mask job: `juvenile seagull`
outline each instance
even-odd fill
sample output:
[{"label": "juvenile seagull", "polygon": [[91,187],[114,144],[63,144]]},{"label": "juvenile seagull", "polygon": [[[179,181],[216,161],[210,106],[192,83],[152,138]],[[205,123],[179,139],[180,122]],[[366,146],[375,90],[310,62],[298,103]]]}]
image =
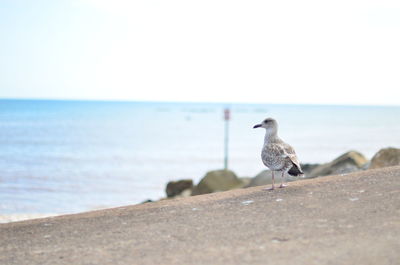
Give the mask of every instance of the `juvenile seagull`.
[{"label": "juvenile seagull", "polygon": [[272,190],[275,188],[274,183],[274,171],[281,172],[281,183],[279,187],[282,188],[287,185],[284,185],[284,174],[287,173],[293,176],[298,176],[304,174],[301,169],[300,164],[297,157],[294,149],[288,144],[278,137],[277,133],[278,127],[277,121],[271,118],[267,118],[260,124],[255,125],[253,128],[265,128],[266,132],[264,140],[264,145],[262,149],[261,155],[262,161],[272,172],[272,187],[269,189]]}]

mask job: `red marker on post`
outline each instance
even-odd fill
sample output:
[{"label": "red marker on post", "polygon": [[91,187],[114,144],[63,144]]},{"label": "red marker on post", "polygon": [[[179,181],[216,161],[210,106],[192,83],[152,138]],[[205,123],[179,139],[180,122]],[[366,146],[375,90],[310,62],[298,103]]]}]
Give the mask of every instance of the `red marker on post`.
[{"label": "red marker on post", "polygon": [[224,111],[224,117],[225,121],[229,121],[230,119],[230,111],[227,107]]},{"label": "red marker on post", "polygon": [[228,168],[228,149],[229,131],[229,126],[230,114],[230,110],[229,108],[225,108],[224,111],[225,129],[224,147],[224,169],[227,170]]}]

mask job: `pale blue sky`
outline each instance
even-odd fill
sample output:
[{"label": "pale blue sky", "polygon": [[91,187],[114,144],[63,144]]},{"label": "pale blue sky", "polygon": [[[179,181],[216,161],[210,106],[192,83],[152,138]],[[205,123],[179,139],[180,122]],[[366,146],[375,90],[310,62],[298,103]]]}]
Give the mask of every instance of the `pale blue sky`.
[{"label": "pale blue sky", "polygon": [[391,0],[347,1],[235,1],[205,0],[201,1],[151,0],[139,1],[117,0],[22,1],[18,0],[0,0],[0,98],[39,98],[179,101],[301,103],[328,104],[400,104],[400,2]]}]

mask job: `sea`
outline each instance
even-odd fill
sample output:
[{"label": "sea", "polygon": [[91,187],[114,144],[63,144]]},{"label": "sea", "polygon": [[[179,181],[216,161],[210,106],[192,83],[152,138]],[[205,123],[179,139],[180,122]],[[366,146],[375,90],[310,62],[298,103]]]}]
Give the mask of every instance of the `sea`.
[{"label": "sea", "polygon": [[[264,137],[264,129],[253,129],[253,126],[267,117],[278,119],[280,136],[294,147],[302,163],[325,163],[350,150],[357,150],[370,159],[379,149],[386,147],[400,147],[400,106],[355,106],[211,103],[181,103],[39,100],[0,100],[0,222],[42,216],[72,213],[140,203],[148,199],[155,200],[165,197],[165,187],[170,180],[191,179],[196,183],[209,171],[224,168],[225,128],[228,133],[228,167],[241,177],[252,177],[265,169],[260,160],[260,153]],[[230,121],[224,120],[224,109],[230,109]]]}]

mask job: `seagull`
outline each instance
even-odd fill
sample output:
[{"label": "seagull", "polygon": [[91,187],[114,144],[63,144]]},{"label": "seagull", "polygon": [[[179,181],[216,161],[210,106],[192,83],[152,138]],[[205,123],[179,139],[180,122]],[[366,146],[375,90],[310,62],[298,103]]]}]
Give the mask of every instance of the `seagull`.
[{"label": "seagull", "polygon": [[293,147],[286,143],[281,139],[277,135],[278,128],[278,124],[276,120],[272,118],[266,118],[261,124],[257,124],[252,128],[265,128],[266,132],[264,140],[264,143],[261,154],[262,161],[272,172],[272,186],[269,190],[274,190],[274,171],[281,172],[281,183],[279,187],[282,188],[286,186],[283,182],[284,182],[284,174],[287,173],[292,176],[298,176],[304,174],[301,168],[300,164]]}]

